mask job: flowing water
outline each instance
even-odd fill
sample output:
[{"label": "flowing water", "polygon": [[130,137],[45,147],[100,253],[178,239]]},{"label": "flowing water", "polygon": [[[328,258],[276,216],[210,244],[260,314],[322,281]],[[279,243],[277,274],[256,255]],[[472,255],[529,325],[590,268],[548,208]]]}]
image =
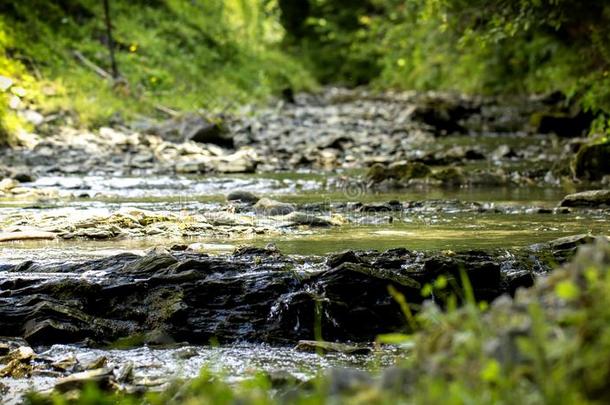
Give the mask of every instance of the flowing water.
[{"label": "flowing water", "polygon": [[[362,187],[342,188],[321,174],[307,172],[213,177],[135,177],[131,178],[73,177],[41,178],[30,186],[56,189],[59,198],[48,200],[6,199],[0,202],[0,224],[15,215],[84,217],[132,208],[176,213],[211,212],[223,209],[226,192],[238,189],[252,191],[259,195],[297,204],[356,202],[375,203],[391,201],[440,201],[438,205],[427,205],[402,212],[361,213],[340,211],[350,221],[342,226],[327,228],[307,228],[275,234],[243,237],[148,238],[109,240],[66,240],[9,242],[0,245],[0,265],[30,260],[46,262],[76,261],[126,252],[144,253],[147,249],[160,245],[201,242],[204,250],[213,254],[226,254],[239,245],[250,244],[262,246],[273,242],[284,254],[321,255],[346,249],[385,249],[399,247],[421,250],[504,249],[521,247],[577,233],[607,234],[609,230],[606,214],[592,212],[554,213],[553,209],[567,192],[559,188],[434,189],[384,193],[369,193]],[[368,356],[359,355],[300,353],[289,347],[274,347],[244,343],[221,347],[203,346],[157,349],[146,347],[104,350],[61,345],[45,348],[41,356],[54,362],[73,355],[83,363],[102,355],[107,357],[109,365],[119,367],[129,361],[135,363],[135,374],[141,383],[153,387],[162,387],[171,378],[196,376],[202,367],[221,372],[232,382],[253,374],[254,370],[285,370],[304,380],[327,367],[346,366],[370,369],[391,365],[395,360],[396,352],[384,351]],[[0,379],[0,383],[10,390],[12,398],[28,389],[44,390],[52,387],[57,378],[52,375],[40,375],[28,380]],[[466,209],[455,201],[478,202],[482,210]],[[12,277],[38,277],[34,274],[11,274]],[[45,277],[65,277],[69,276],[46,274]],[[182,357],[186,349],[191,354]],[[76,275],[104,277],[99,275]]]},{"label": "flowing water", "polygon": [[[110,255],[125,251],[140,252],[158,245],[201,242],[205,250],[214,253],[226,253],[238,245],[251,244],[259,246],[274,242],[285,254],[320,255],[347,249],[373,249],[382,250],[398,247],[420,250],[510,248],[520,247],[578,233],[605,234],[608,230],[606,214],[593,212],[555,213],[551,211],[567,192],[559,188],[469,188],[449,190],[436,189],[381,193],[372,193],[329,186],[322,175],[314,173],[289,173],[269,175],[243,175],[218,178],[169,177],[151,178],[102,178],[98,177],[40,178],[33,186],[55,187],[61,197],[50,201],[33,201],[14,199],[1,201],[0,228],[4,219],[20,214],[72,217],[102,215],[128,208],[136,208],[187,215],[194,212],[211,213],[221,210],[225,194],[235,189],[252,191],[264,196],[296,204],[349,202],[378,203],[393,201],[438,201],[447,203],[437,206],[432,205],[402,212],[364,213],[343,212],[338,208],[329,208],[324,214],[342,213],[352,221],[339,227],[302,229],[298,232],[285,232],[280,235],[248,235],[235,237],[157,238],[153,236],[141,239],[24,241],[5,243],[0,247],[2,262],[80,259]],[[450,204],[455,201],[481,203],[485,209],[481,212]],[[87,194],[86,198],[77,198],[81,192]]]}]

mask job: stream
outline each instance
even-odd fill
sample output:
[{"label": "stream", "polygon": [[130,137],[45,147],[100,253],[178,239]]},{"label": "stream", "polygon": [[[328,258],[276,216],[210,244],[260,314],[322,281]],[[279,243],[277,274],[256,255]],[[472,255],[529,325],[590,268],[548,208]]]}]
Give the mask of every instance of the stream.
[{"label": "stream", "polygon": [[[566,194],[588,188],[586,184],[568,186],[536,180],[524,185],[521,179],[500,184],[450,186],[419,184],[403,188],[370,186],[365,168],[354,164],[344,148],[340,163],[330,170],[314,166],[266,171],[271,162],[260,162],[262,169],[249,174],[146,172],[146,166],[128,172],[70,173],[43,173],[20,185],[26,190],[0,197],[0,229],[6,232],[24,232],[32,228],[53,233],[53,237],[36,240],[14,240],[0,243],[0,297],[12,297],[9,289],[2,291],[2,286],[22,286],[22,291],[69,278],[104,285],[113,273],[100,269],[80,271],[78,265],[127,253],[142,257],[169,252],[194,252],[196,261],[213,257],[235,263],[234,251],[244,246],[260,248],[272,271],[274,260],[295,263],[295,271],[305,278],[323,274],[334,253],[345,251],[386,251],[402,247],[432,259],[444,252],[485,251],[504,259],[539,244],[578,234],[609,235],[608,209],[564,209],[557,206]],[[376,347],[371,354],[330,353],[323,355],[295,350],[295,344],[277,344],[272,341],[250,342],[246,334],[232,342],[205,344],[178,341],[169,345],[141,344],[124,348],[62,340],[61,333],[54,343],[33,345],[38,363],[47,365],[69,360],[84,365],[103,357],[105,366],[118,370],[131,361],[136,385],[160,390],[175,378],[194,378],[203,367],[220,374],[229,381],[238,381],[259,372],[286,372],[303,381],[330,367],[352,367],[373,371],[393,365],[405,352],[398,347]],[[562,154],[563,142],[549,135],[525,135],[521,132],[503,136],[492,134],[473,136],[455,135],[403,146],[413,157],[444,148],[476,146],[485,157],[502,146],[524,151],[518,159],[505,159],[502,164],[492,159],[467,159],[458,163],[465,172],[501,168],[508,173],[523,173],[544,161],[548,169],[554,157],[535,159],[544,149]],[[30,378],[0,377],[0,397],[5,403],[16,404],[27,390],[48,391],[67,373],[46,366],[32,371]],[[295,222],[293,218],[262,214],[251,205],[227,201],[226,195],[237,190],[291,205],[291,210],[308,214],[307,221]],[[354,114],[354,126],[331,122],[348,134],[362,127],[384,130],[393,117],[371,118]],[[311,115],[301,119],[299,129],[316,127],[310,118],[328,113],[312,105]],[[6,329],[1,342],[18,341],[20,334]],[[273,150],[275,139],[271,136],[253,141]],[[408,253],[401,253],[402,269],[409,269]],[[444,156],[438,168],[452,167]],[[277,250],[283,255],[281,260],[272,258]],[[188,256],[178,258],[178,263],[188,263]],[[314,226],[311,217],[325,226]],[[501,265],[502,275],[511,266]],[[520,274],[524,271],[517,266],[513,270]],[[267,131],[273,134],[273,121]],[[359,145],[355,135],[351,142]]]}]

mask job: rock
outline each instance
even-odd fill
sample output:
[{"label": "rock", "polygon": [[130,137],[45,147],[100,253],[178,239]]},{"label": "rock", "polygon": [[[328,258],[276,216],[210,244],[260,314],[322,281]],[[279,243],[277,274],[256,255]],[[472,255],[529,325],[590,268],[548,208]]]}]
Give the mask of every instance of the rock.
[{"label": "rock", "polygon": [[18,241],[29,240],[52,240],[57,238],[56,234],[52,232],[39,231],[35,230],[24,230],[26,231],[6,232],[0,232],[0,242]]},{"label": "rock", "polygon": [[88,385],[94,385],[101,389],[109,389],[113,387],[115,380],[112,370],[108,368],[101,368],[97,369],[73,374],[65,378],[60,379],[55,385],[55,390],[62,392],[66,392],[77,389],[81,389]]},{"label": "rock", "polygon": [[334,268],[344,263],[364,263],[361,259],[355,252],[351,250],[346,251],[329,255],[326,261],[327,266],[330,268]]},{"label": "rock", "polygon": [[276,201],[268,198],[261,198],[254,206],[255,210],[261,214],[274,216],[281,215],[286,215],[291,213],[295,211],[295,207],[293,204]]},{"label": "rock", "polygon": [[604,175],[610,174],[610,142],[606,142],[602,143],[595,143],[582,146],[579,150],[574,159],[572,166],[572,171],[574,176],[579,179],[590,180],[601,180]]},{"label": "rock", "polygon": [[13,360],[22,361],[28,361],[32,359],[36,356],[32,348],[28,346],[19,346],[9,352],[6,356],[2,357],[2,362],[5,362]]},{"label": "rock", "polygon": [[202,157],[192,160],[184,161],[176,163],[174,167],[177,173],[204,173],[208,172],[229,173],[253,173],[258,163],[256,156],[251,150],[241,150],[229,155]]},{"label": "rock", "polygon": [[118,383],[130,383],[133,381],[134,377],[134,363],[131,361],[129,361],[124,364],[121,367],[118,371],[116,379]]},{"label": "rock", "polygon": [[507,158],[510,158],[518,156],[514,150],[508,145],[504,144],[500,145],[493,151],[491,155],[494,160],[499,160]]},{"label": "rock", "polygon": [[[347,252],[329,257],[326,263],[318,257],[288,258],[273,248],[238,248],[233,255],[210,255],[185,251],[154,251],[145,256],[126,253],[88,261],[3,264],[2,271],[17,276],[26,271],[28,278],[11,277],[0,279],[0,323],[6,332],[25,338],[30,345],[49,345],[87,341],[102,344],[137,335],[138,341],[164,345],[185,342],[192,344],[207,343],[213,336],[221,342],[247,341],[285,344],[314,338],[315,308],[321,304],[320,325],[327,341],[371,342],[377,335],[405,329],[405,319],[400,307],[388,293],[389,284],[416,306],[422,302],[420,288],[443,273],[459,281],[461,269],[466,270],[476,297],[490,302],[496,297],[519,287],[519,280],[508,283],[502,269],[506,253],[458,252],[450,255],[431,252],[413,252],[402,248],[382,252]],[[509,269],[515,273],[535,268],[546,272],[555,259],[549,246],[538,251],[512,252]],[[73,277],[82,274],[99,274],[103,270],[103,282],[96,277]]]},{"label": "rock", "polygon": [[226,197],[227,201],[234,201],[251,204],[255,204],[259,201],[259,197],[258,197],[252,192],[236,190],[229,193]]},{"label": "rock", "polygon": [[187,347],[178,350],[173,355],[176,359],[185,360],[189,359],[198,355],[198,352],[196,348],[192,347]]},{"label": "rock", "polygon": [[10,351],[10,346],[8,343],[2,342],[0,344],[0,357],[7,355]]},{"label": "rock", "polygon": [[83,370],[93,370],[102,368],[106,367],[106,366],[108,362],[108,358],[105,356],[100,356],[87,363],[83,365]]},{"label": "rock", "polygon": [[182,142],[189,141],[212,144],[227,148],[233,148],[234,144],[233,139],[220,120],[211,120],[199,115],[188,115],[180,117],[173,118],[155,127],[150,128],[146,131],[160,136],[164,139],[173,142]]},{"label": "rock", "polygon": [[0,368],[0,378],[4,378],[8,377],[13,378],[25,378],[30,377],[32,372],[33,368],[29,361],[23,361],[15,359],[8,362],[4,367]]},{"label": "rock", "polygon": [[329,227],[339,224],[330,218],[327,218],[311,214],[300,212],[292,212],[284,216],[279,219],[288,223],[284,226],[300,226],[323,227]]},{"label": "rock", "polygon": [[0,364],[6,364],[4,367],[0,368],[0,377],[22,378],[30,376],[33,369],[31,362],[36,356],[33,350],[27,346],[21,346],[11,351],[8,355],[0,358]]},{"label": "rock", "polygon": [[364,371],[350,368],[332,368],[326,373],[326,377],[325,379],[328,391],[330,395],[343,395],[350,394],[370,388],[374,385],[374,381],[371,376],[371,375]]},{"label": "rock", "polygon": [[508,179],[504,172],[500,168],[496,171],[482,170],[472,171],[466,179],[467,183],[472,186],[484,186],[489,187],[506,185],[508,183]]},{"label": "rock", "polygon": [[551,241],[548,243],[552,250],[563,250],[574,249],[582,245],[589,244],[595,241],[596,238],[592,235],[586,234],[582,234],[578,235],[573,235],[556,239]]},{"label": "rock", "polygon": [[309,352],[334,353],[353,354],[362,354],[364,355],[372,353],[372,347],[365,345],[352,345],[343,343],[309,340],[300,340],[294,349],[298,351]]},{"label": "rock", "polygon": [[479,150],[475,148],[470,148],[460,145],[456,145],[444,151],[434,153],[434,164],[439,165],[444,165],[459,162],[471,160],[481,160],[485,159],[485,155]]},{"label": "rock", "polygon": [[610,189],[605,190],[591,190],[570,194],[564,197],[558,206],[563,207],[591,207],[595,208],[604,207],[610,207]]},{"label": "rock", "polygon": [[13,189],[19,186],[19,182],[17,180],[10,178],[6,178],[0,181],[0,191],[5,192],[9,192]]},{"label": "rock", "polygon": [[594,118],[595,118],[593,114],[586,112],[580,111],[574,114],[567,112],[553,112],[538,114],[536,114],[531,118],[535,126],[535,132],[540,133],[554,133],[561,137],[577,137],[582,135],[587,131],[588,131]]},{"label": "rock", "polygon": [[77,359],[74,355],[70,355],[66,357],[56,361],[51,364],[54,369],[65,372],[74,372],[81,367]]},{"label": "rock", "polygon": [[433,177],[441,182],[444,186],[453,186],[453,187],[465,184],[466,179],[461,169],[454,167],[449,167],[440,170],[434,173]]},{"label": "rock", "polygon": [[417,376],[413,369],[397,366],[393,366],[383,370],[379,383],[380,388],[385,391],[395,393],[401,395],[408,395],[413,385],[417,380]]},{"label": "rock", "polygon": [[284,389],[288,387],[293,387],[303,382],[303,381],[296,376],[289,372],[285,370],[272,370],[263,373],[267,379],[271,384],[272,388],[279,389]]},{"label": "rock", "polygon": [[30,173],[24,172],[17,172],[11,177],[15,180],[21,183],[26,183],[33,182],[36,180],[35,176]]},{"label": "rock", "polygon": [[380,163],[375,163],[368,169],[365,175],[366,179],[370,182],[376,183],[380,183],[388,178],[388,172],[386,166]]},{"label": "rock", "polygon": [[396,162],[398,163],[393,163],[388,166],[388,173],[389,177],[397,178],[398,180],[405,181],[414,178],[423,178],[427,176],[431,173],[431,169],[426,165],[422,163],[418,162]]},{"label": "rock", "polygon": [[234,148],[234,142],[232,137],[228,135],[226,129],[218,123],[205,123],[196,128],[190,133],[186,134],[186,139],[194,142],[203,143],[209,143],[228,148]]},{"label": "rock", "polygon": [[360,205],[355,211],[366,213],[401,212],[403,208],[402,204],[399,201],[393,200],[392,201],[375,203],[368,203]]},{"label": "rock", "polygon": [[377,163],[371,166],[367,171],[365,175],[367,181],[374,183],[379,183],[391,179],[399,181],[406,182],[411,179],[418,178],[425,178],[431,173],[431,169],[425,164],[418,162],[396,162],[386,166],[380,163]]},{"label": "rock", "polygon": [[163,328],[157,328],[153,330],[146,333],[144,337],[144,342],[149,345],[158,346],[165,346],[175,344],[176,342],[173,336],[168,331]]},{"label": "rock", "polygon": [[411,112],[411,119],[426,124],[434,129],[434,134],[439,136],[448,135],[455,133],[464,133],[465,129],[462,121],[471,115],[480,111],[480,107],[477,105],[461,98],[447,95],[433,95],[419,102],[422,102]]}]

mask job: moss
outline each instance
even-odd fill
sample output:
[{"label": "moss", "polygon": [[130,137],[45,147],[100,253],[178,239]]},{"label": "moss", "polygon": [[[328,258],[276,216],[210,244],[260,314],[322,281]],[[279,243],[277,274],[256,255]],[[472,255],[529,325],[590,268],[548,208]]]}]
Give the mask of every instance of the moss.
[{"label": "moss", "polygon": [[418,162],[397,162],[388,166],[378,163],[376,163],[369,168],[366,173],[365,176],[368,181],[375,183],[380,183],[386,180],[392,179],[405,182],[414,178],[425,178],[431,173],[431,169],[425,164]]},{"label": "moss", "polygon": [[178,0],[148,3],[115,1],[110,3],[116,46],[116,57],[121,79],[113,81],[102,78],[74,57],[75,50],[105,71],[110,71],[101,3],[93,0],[78,0],[58,3],[41,0],[25,2],[14,2],[7,6],[0,20],[0,74],[15,80],[30,93],[29,100],[35,108],[43,112],[72,112],[80,125],[96,127],[117,119],[130,120],[142,114],[161,117],[158,105],[177,110],[191,111],[201,108],[220,111],[233,108],[242,103],[260,101],[289,87],[296,90],[313,87],[315,83],[297,60],[286,55],[277,46],[282,33],[273,10],[263,10],[258,0],[189,2]]},{"label": "moss", "polygon": [[464,184],[466,180],[463,173],[459,168],[455,167],[449,167],[440,170],[434,173],[433,176],[436,179],[441,181],[444,185],[453,186],[458,186]]},{"label": "moss", "polygon": [[129,336],[121,337],[112,342],[108,344],[108,349],[127,349],[135,347],[143,346],[145,344],[146,336],[144,333],[136,333]]},{"label": "moss", "polygon": [[610,141],[606,140],[602,142],[597,142],[581,146],[573,161],[572,170],[574,177],[586,180],[599,180],[605,175],[610,174]]}]

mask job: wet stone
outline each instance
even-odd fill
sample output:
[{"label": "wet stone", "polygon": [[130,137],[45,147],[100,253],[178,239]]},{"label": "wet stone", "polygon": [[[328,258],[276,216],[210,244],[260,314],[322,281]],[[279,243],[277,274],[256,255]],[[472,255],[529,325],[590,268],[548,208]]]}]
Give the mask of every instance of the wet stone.
[{"label": "wet stone", "polygon": [[[245,340],[258,342],[283,343],[314,339],[314,309],[319,301],[323,307],[321,325],[328,341],[372,341],[379,334],[404,328],[404,315],[388,293],[388,284],[415,302],[421,301],[420,286],[433,281],[442,273],[460,280],[460,270],[465,269],[477,297],[490,301],[495,297],[530,282],[524,279],[512,278],[502,272],[503,255],[492,252],[457,252],[450,254],[393,249],[386,252],[346,252],[323,258],[285,256],[272,247],[240,247],[234,253],[216,256],[186,251],[154,250],[143,256],[124,254],[79,263],[65,262],[52,264],[28,263],[28,274],[34,275],[41,271],[57,274],[81,274],[104,270],[104,279],[72,278],[32,278],[18,288],[0,289],[0,323],[9,331],[35,345],[89,341],[104,344],[135,335],[152,345],[165,345],[177,342],[206,343],[213,337],[222,342]],[[544,262],[556,259],[545,248],[537,253],[515,251],[510,264],[511,272],[528,271],[535,266],[544,272]],[[10,273],[21,266],[15,265],[4,269]]]},{"label": "wet stone", "polygon": [[560,207],[578,207],[605,208],[610,207],[610,189],[605,189],[603,190],[591,190],[567,195],[560,203]]},{"label": "wet stone", "polygon": [[233,201],[251,204],[255,204],[259,201],[259,197],[257,197],[254,193],[246,191],[233,191],[226,195],[227,201]]}]

